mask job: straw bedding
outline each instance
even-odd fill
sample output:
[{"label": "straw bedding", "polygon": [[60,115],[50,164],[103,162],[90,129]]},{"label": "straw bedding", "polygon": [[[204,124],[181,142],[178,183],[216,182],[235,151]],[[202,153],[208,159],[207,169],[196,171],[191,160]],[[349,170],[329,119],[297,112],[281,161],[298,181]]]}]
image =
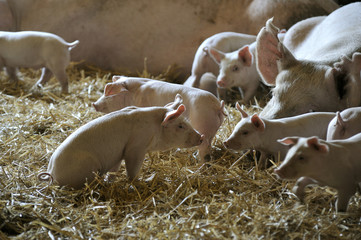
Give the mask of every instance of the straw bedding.
[{"label": "straw bedding", "polygon": [[[17,87],[9,83],[4,72],[0,76],[0,155],[0,239],[12,238],[17,239],[112,239],[116,238],[137,239],[340,239],[361,239],[361,199],[358,192],[351,200],[348,213],[336,215],[334,207],[336,193],[332,188],[318,187],[308,188],[305,204],[300,203],[291,191],[294,182],[280,181],[272,172],[277,162],[268,170],[258,170],[252,151],[237,153],[227,151],[222,144],[240,118],[240,114],[229,104],[226,109],[229,114],[213,142],[213,161],[205,165],[200,164],[195,157],[196,149],[175,149],[170,151],[150,153],[146,157],[139,178],[134,183],[127,180],[124,165],[119,172],[100,177],[80,190],[74,190],[38,181],[37,174],[46,170],[49,158],[62,141],[80,126],[101,115],[90,106],[101,95],[105,84],[110,81],[112,74],[95,69],[80,69],[73,65],[68,70],[71,95],[60,95],[60,88],[55,78],[42,90],[32,88],[41,72],[22,69],[19,74],[23,80]],[[171,81],[174,72],[171,68],[158,78]],[[261,107],[248,106],[248,111],[259,112]],[[145,70],[140,75],[150,77],[149,73]]]}]

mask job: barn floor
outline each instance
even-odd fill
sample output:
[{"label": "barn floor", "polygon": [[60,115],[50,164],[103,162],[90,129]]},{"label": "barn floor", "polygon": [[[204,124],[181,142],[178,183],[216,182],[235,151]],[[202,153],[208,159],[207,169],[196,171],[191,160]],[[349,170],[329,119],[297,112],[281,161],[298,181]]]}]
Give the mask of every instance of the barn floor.
[{"label": "barn floor", "polygon": [[[317,187],[307,188],[306,204],[301,204],[291,191],[294,182],[280,181],[273,173],[274,166],[266,170],[258,170],[251,151],[244,155],[227,151],[222,144],[240,118],[240,114],[232,107],[226,106],[229,114],[214,140],[213,154],[214,160],[206,165],[199,164],[195,157],[196,148],[147,154],[139,179],[133,182],[128,181],[123,166],[119,173],[98,178],[81,190],[73,190],[48,184],[37,180],[37,174],[46,170],[50,155],[68,135],[80,126],[101,115],[91,107],[91,103],[101,96],[105,83],[110,81],[112,74],[98,70],[82,70],[72,65],[68,70],[71,94],[61,96],[58,82],[54,79],[42,90],[31,88],[40,75],[39,71],[23,70],[18,74],[24,81],[15,86],[8,83],[7,76],[2,71],[0,80],[0,239],[112,239],[116,238],[137,239],[349,239],[361,239],[361,198],[359,192],[351,200],[348,213],[336,214],[334,206],[336,199],[336,193],[333,189]],[[249,107],[250,111],[259,111],[259,108]],[[139,75],[147,76],[147,71]],[[167,73],[159,77],[168,77]]]}]

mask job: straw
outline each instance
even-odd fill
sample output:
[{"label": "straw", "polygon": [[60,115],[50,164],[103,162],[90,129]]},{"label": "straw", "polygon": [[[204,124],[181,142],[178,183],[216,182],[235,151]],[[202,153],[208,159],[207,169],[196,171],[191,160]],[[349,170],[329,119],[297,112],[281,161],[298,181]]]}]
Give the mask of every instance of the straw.
[{"label": "straw", "polygon": [[[19,76],[23,81],[16,86],[9,84],[5,72],[0,73],[0,239],[124,239],[342,239],[360,239],[361,199],[358,193],[351,200],[348,213],[336,215],[334,206],[337,196],[336,190],[325,187],[307,187],[305,204],[300,203],[296,196],[291,192],[294,182],[280,181],[273,173],[274,166],[266,170],[257,169],[252,151],[238,153],[226,150],[222,143],[231,133],[235,125],[240,119],[240,113],[233,107],[238,98],[232,99],[226,107],[228,114],[213,142],[212,161],[202,166],[196,158],[196,148],[182,149],[147,154],[138,179],[132,182],[127,179],[123,162],[119,172],[98,177],[82,189],[78,190],[48,184],[37,179],[38,173],[45,171],[51,155],[64,139],[82,125],[102,115],[92,108],[91,103],[101,96],[106,83],[111,81],[113,73],[94,68],[79,68],[74,64],[68,68],[70,95],[61,95],[59,83],[53,78],[42,90],[33,87],[40,75],[40,71],[21,69]],[[140,75],[172,82],[177,78],[177,69],[169,67],[162,75],[154,76],[145,68]],[[261,97],[257,97],[253,105],[248,105],[245,109],[250,112],[260,112],[266,101]]]}]

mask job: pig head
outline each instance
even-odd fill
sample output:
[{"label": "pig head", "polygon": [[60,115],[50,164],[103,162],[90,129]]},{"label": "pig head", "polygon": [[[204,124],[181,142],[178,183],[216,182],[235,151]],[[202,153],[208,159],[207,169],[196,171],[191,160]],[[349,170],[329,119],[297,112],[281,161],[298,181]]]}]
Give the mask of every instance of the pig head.
[{"label": "pig head", "polygon": [[92,105],[97,111],[105,113],[109,113],[118,110],[122,109],[128,106],[137,106],[135,99],[135,93],[134,89],[138,89],[140,85],[136,82],[132,82],[132,84],[127,84],[127,81],[116,81],[122,78],[121,76],[113,76],[112,81],[114,82],[106,84],[104,90],[104,94]]},{"label": "pig head", "polygon": [[336,111],[361,104],[361,81],[360,77],[361,61],[361,53],[355,52],[349,57],[341,54],[339,61],[334,63],[327,63],[320,61],[316,61],[301,59],[297,59],[285,45],[279,41],[277,36],[279,29],[275,27],[271,19],[266,22],[266,27],[261,30],[257,37],[257,47],[256,54],[257,68],[264,83],[270,86],[275,86],[272,90],[272,98],[261,113],[260,116],[271,119],[292,116],[314,111]]}]

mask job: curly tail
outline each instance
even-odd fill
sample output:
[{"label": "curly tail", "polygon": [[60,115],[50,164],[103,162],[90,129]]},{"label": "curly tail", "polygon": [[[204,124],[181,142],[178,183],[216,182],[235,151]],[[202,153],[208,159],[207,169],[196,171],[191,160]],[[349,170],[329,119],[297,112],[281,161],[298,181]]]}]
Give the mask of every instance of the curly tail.
[{"label": "curly tail", "polygon": [[68,48],[69,52],[71,50],[79,44],[79,40],[75,40],[75,41],[71,43],[67,43]]},{"label": "curly tail", "polygon": [[51,176],[52,175],[46,172],[43,172],[38,174],[38,179],[41,181],[48,181],[50,180],[49,186],[50,185],[53,183],[53,177]]}]

